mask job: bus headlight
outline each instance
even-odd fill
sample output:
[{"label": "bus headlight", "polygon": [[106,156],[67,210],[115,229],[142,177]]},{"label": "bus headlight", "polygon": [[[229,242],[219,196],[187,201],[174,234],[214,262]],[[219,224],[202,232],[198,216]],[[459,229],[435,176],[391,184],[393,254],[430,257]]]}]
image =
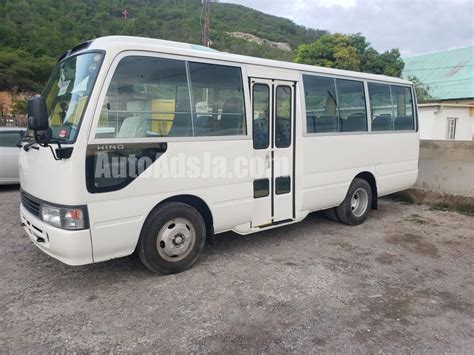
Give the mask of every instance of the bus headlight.
[{"label": "bus headlight", "polygon": [[41,204],[41,216],[43,221],[56,227],[71,230],[75,230],[84,229],[86,225],[86,215],[85,208],[81,207],[61,207],[53,206],[46,204]]}]

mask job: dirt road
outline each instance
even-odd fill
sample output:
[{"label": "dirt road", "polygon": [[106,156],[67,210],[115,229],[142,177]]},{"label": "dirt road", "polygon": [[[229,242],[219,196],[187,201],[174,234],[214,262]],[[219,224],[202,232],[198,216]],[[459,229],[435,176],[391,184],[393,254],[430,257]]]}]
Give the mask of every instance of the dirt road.
[{"label": "dirt road", "polygon": [[82,267],[69,267],[45,255],[30,242],[21,229],[18,216],[19,194],[17,189],[5,188],[0,191],[0,321],[0,346],[3,351],[103,351],[266,352],[413,352],[470,352],[474,347],[474,267],[474,218],[451,212],[433,211],[426,207],[381,201],[379,211],[373,211],[365,225],[348,227],[328,221],[318,214],[313,214],[299,224],[245,237],[230,233],[219,236],[217,246],[207,248],[202,260],[187,272],[166,277],[150,274],[134,256]]}]

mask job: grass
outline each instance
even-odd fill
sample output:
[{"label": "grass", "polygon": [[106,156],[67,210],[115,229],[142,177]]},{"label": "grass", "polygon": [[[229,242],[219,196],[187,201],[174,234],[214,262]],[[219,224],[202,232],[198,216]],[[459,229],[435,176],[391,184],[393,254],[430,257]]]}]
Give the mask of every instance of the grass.
[{"label": "grass", "polygon": [[440,203],[436,203],[431,205],[431,210],[448,211],[454,211],[464,215],[470,216],[474,216],[474,205],[470,204],[451,204],[446,202],[442,202]]},{"label": "grass", "polygon": [[411,217],[406,218],[405,220],[411,222],[422,225],[427,224],[429,221],[426,219],[417,214],[412,214]]},{"label": "grass", "polygon": [[[446,211],[450,211],[469,216],[474,216],[474,203],[472,199],[466,198],[462,198],[460,199],[455,196],[438,194],[438,196],[434,199],[420,191],[414,190],[410,192],[412,190],[406,190],[382,197],[387,200],[408,205],[419,204],[424,204],[429,206],[431,210]],[[411,222],[422,224],[427,222],[422,220],[417,216],[413,215],[410,219]]]},{"label": "grass", "polygon": [[416,202],[410,194],[406,192],[402,191],[400,192],[399,192],[382,197],[384,199],[409,205],[415,204]]}]

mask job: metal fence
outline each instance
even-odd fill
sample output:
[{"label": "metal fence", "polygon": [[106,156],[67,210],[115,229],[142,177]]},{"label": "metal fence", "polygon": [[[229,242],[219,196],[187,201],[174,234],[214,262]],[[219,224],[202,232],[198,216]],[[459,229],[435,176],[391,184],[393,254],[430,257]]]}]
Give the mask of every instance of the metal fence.
[{"label": "metal fence", "polygon": [[4,115],[6,116],[0,116],[0,127],[26,127],[27,125],[27,119],[26,115],[14,116]]}]

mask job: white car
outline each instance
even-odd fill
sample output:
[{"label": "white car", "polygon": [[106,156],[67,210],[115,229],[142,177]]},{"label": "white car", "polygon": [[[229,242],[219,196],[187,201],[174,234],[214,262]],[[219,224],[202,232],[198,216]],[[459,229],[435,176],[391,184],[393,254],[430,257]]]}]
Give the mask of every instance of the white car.
[{"label": "white car", "polygon": [[19,160],[20,148],[16,145],[24,135],[26,130],[25,128],[9,127],[0,127],[0,185],[13,184],[19,184]]}]

